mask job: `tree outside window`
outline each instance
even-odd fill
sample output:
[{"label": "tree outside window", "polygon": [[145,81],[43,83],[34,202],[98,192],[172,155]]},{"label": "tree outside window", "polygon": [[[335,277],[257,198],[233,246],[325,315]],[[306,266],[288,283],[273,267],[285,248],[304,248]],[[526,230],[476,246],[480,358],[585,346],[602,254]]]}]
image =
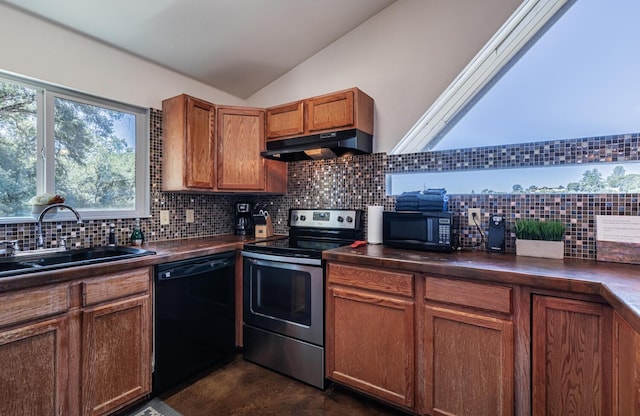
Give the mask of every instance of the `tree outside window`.
[{"label": "tree outside window", "polygon": [[[140,114],[121,110],[114,106],[93,103],[85,97],[78,98],[56,91],[50,91],[0,79],[0,217],[29,217],[31,208],[27,202],[38,192],[61,194],[68,204],[78,209],[92,212],[116,210],[120,213],[124,211],[136,211],[136,140],[139,133]],[[53,122],[53,129],[41,131],[40,126]],[[38,108],[51,108],[50,114]],[[51,131],[54,137],[47,137],[46,131]],[[54,180],[47,180],[47,176],[51,176]],[[38,157],[44,162],[39,165]],[[52,105],[46,105],[48,99]]]}]

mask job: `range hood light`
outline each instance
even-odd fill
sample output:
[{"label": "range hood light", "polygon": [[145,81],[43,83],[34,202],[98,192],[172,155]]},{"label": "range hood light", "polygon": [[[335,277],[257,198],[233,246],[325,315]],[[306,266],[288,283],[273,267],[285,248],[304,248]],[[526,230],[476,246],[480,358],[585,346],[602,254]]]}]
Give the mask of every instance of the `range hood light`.
[{"label": "range hood light", "polygon": [[322,149],[318,148],[319,149],[315,149],[305,150],[303,151],[305,155],[307,155],[310,159],[314,160],[334,158],[339,157],[330,149],[326,148]]}]

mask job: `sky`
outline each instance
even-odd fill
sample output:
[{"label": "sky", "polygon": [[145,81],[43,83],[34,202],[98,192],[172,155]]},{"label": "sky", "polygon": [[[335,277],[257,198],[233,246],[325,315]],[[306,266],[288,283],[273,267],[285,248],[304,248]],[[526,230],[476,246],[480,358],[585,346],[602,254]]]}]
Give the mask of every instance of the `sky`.
[{"label": "sky", "polygon": [[388,195],[398,195],[404,192],[419,191],[429,188],[445,188],[448,194],[461,194],[480,193],[485,189],[490,189],[497,192],[510,192],[514,184],[519,184],[525,189],[532,186],[556,188],[560,185],[565,186],[571,182],[578,182],[585,171],[597,168],[604,178],[610,175],[616,166],[623,166],[626,174],[640,174],[640,162],[626,162],[622,163],[593,163],[563,166],[501,169],[489,169],[480,171],[430,172],[403,174],[387,174],[387,182],[386,191]]},{"label": "sky", "polygon": [[439,150],[479,146],[589,137],[640,132],[640,31],[637,26],[640,15],[640,0],[577,0],[560,18],[448,133],[432,150]]}]

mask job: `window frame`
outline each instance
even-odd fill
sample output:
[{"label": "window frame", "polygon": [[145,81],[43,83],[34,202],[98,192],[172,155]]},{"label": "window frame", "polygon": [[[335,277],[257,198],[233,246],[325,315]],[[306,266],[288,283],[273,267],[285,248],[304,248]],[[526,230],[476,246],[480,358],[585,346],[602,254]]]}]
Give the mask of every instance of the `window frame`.
[{"label": "window frame", "polygon": [[529,48],[576,0],[525,0],[496,33],[428,109],[388,154],[419,153],[432,150],[449,128],[498,80]]},{"label": "window frame", "polygon": [[[47,192],[55,194],[54,155],[54,101],[58,98],[132,114],[135,118],[135,209],[79,209],[83,220],[93,220],[123,218],[139,218],[150,217],[150,185],[149,170],[150,138],[149,123],[150,113],[148,109],[100,97],[0,70],[0,80],[18,84],[37,90],[37,121],[36,152],[45,156],[37,158],[36,190],[38,194]],[[34,222],[35,218],[28,216],[22,217],[0,217],[0,224]],[[57,221],[76,220],[71,212],[59,212],[54,216],[46,216]]]}]

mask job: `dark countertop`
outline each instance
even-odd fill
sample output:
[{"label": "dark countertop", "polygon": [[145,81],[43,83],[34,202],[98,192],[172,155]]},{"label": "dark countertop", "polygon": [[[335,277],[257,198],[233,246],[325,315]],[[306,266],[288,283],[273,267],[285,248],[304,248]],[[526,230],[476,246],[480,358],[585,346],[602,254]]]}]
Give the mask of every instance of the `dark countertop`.
[{"label": "dark countertop", "polygon": [[640,265],[625,264],[573,259],[555,260],[518,256],[511,254],[495,254],[482,251],[468,252],[438,253],[388,248],[381,245],[368,245],[354,249],[348,246],[322,252],[324,260],[351,263],[364,266],[383,267],[447,277],[452,277],[508,284],[528,286],[533,288],[562,291],[581,294],[592,294],[599,295],[632,324],[636,330],[640,333]]},{"label": "dark countertop", "polygon": [[[5,277],[0,278],[0,293],[20,289],[67,281],[75,279],[96,276],[128,270],[139,267],[144,267],[196,257],[220,253],[242,249],[245,243],[257,241],[254,237],[250,237],[234,235],[223,235],[212,237],[203,237],[157,242],[145,244],[140,248],[155,251],[156,255],[149,255],[140,257],[83,266],[72,267]],[[273,239],[285,238],[285,235],[277,235],[270,238],[258,240],[263,241]]]}]

